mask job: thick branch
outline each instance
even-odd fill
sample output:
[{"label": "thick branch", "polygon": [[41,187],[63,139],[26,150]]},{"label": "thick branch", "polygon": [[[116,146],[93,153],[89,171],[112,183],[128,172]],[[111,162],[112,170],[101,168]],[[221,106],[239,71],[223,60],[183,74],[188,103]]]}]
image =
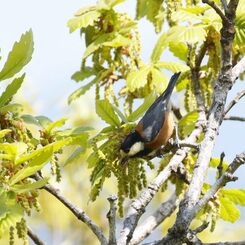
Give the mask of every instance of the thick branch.
[{"label": "thick branch", "polygon": [[245,90],[243,90],[237,94],[235,98],[231,101],[227,107],[224,112],[224,116],[225,115],[231,110],[233,106],[237,104],[242,97],[245,96]]},{"label": "thick branch", "polygon": [[228,120],[235,121],[245,122],[245,117],[232,116],[226,115],[224,118],[224,120]]},{"label": "thick branch", "polygon": [[116,245],[116,211],[117,209],[116,204],[117,198],[116,196],[112,196],[108,198],[107,198],[110,204],[110,209],[108,213],[107,212],[107,216],[109,223],[109,245]]},{"label": "thick branch", "polygon": [[134,233],[133,237],[129,245],[133,245],[138,244],[151,234],[153,230],[157,227],[168,217],[172,214],[177,207],[179,203],[179,199],[174,194],[169,200],[161,204],[161,206],[151,215],[139,226],[137,228]]},{"label": "thick branch", "polygon": [[32,231],[30,227],[28,227],[27,233],[30,238],[31,238],[34,243],[34,244],[39,245],[45,245],[45,243]]},{"label": "thick branch", "polygon": [[47,191],[54,196],[68,208],[78,219],[87,225],[94,234],[95,234],[102,245],[108,245],[107,240],[102,231],[91,219],[83,210],[77,207],[67,199],[60,194],[59,190],[55,188],[49,184],[48,184],[43,187],[46,191]]},{"label": "thick branch", "polygon": [[213,8],[220,17],[221,18],[223,22],[229,22],[228,18],[227,18],[220,8],[216,5],[214,1],[206,0],[202,0],[202,2],[207,4]]}]

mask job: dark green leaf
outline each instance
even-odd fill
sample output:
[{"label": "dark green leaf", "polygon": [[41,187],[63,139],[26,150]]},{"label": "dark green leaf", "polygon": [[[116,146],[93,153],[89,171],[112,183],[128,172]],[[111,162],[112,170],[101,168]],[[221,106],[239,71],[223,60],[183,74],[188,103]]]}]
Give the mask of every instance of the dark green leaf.
[{"label": "dark green leaf", "polygon": [[91,76],[96,74],[96,72],[93,68],[89,67],[85,67],[80,71],[78,71],[73,74],[71,78],[77,82],[81,81]]}]

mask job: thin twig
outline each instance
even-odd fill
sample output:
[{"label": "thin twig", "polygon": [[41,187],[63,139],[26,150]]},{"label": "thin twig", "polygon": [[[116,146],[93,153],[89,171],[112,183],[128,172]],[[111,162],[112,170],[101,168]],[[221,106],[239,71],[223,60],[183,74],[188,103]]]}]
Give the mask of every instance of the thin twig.
[{"label": "thin twig", "polygon": [[109,201],[110,205],[110,209],[108,213],[107,212],[107,216],[109,223],[109,245],[115,245],[117,244],[116,239],[116,212],[117,208],[116,205],[117,197],[115,196],[110,196],[110,197],[106,199]]},{"label": "thin twig", "polygon": [[133,237],[130,243],[128,244],[133,245],[134,245],[138,244],[151,234],[153,230],[154,230],[168,217],[173,213],[179,203],[179,197],[178,199],[174,193],[169,200],[161,204],[159,208],[151,215],[145,220],[143,222],[140,226],[138,226],[134,233]]},{"label": "thin twig", "polygon": [[28,227],[27,233],[28,235],[36,245],[45,245],[45,243],[34,233],[30,227]]},{"label": "thin twig", "polygon": [[218,172],[218,177],[219,179],[222,175],[223,169],[223,162],[225,155],[225,154],[223,151],[220,156],[220,161],[218,167],[217,166]]},{"label": "thin twig", "polygon": [[224,23],[229,22],[228,18],[227,18],[220,8],[216,5],[214,1],[206,0],[202,0],[202,2],[207,4],[214,9],[217,14],[218,14]]},{"label": "thin twig", "polygon": [[225,115],[231,110],[233,106],[237,104],[242,97],[245,96],[245,90],[243,90],[238,93],[237,94],[234,99],[230,102],[226,109],[225,108],[224,115]]},{"label": "thin twig", "polygon": [[210,222],[205,222],[200,226],[198,227],[194,230],[193,231],[194,234],[196,234],[200,233],[208,227],[209,223]]},{"label": "thin twig", "polygon": [[225,12],[226,14],[228,9],[227,2],[226,0],[225,0],[221,0],[222,6]]},{"label": "thin twig", "polygon": [[245,245],[245,240],[243,241],[229,242],[224,242],[210,243],[203,243],[203,245]]},{"label": "thin twig", "polygon": [[[61,195],[60,191],[51,185],[50,184],[46,184],[43,188],[44,189],[55,197],[69,209],[79,220],[86,224],[91,231],[95,234],[102,245],[107,245],[108,243],[106,238],[102,231],[92,220],[84,211],[76,206],[63,196]],[[37,172],[33,177],[34,179],[39,180],[42,178]]]},{"label": "thin twig", "polygon": [[245,117],[231,116],[226,115],[224,118],[224,120],[228,120],[235,121],[245,122]]},{"label": "thin twig", "polygon": [[245,69],[245,56],[233,67],[232,72],[232,80],[234,81],[238,78],[242,71],[243,72]]}]

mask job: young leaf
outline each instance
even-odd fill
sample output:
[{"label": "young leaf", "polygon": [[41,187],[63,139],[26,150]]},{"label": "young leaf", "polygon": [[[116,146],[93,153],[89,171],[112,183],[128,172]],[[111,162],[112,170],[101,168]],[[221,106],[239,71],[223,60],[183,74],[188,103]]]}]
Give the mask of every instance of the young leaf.
[{"label": "young leaf", "polygon": [[221,189],[220,191],[225,198],[227,198],[234,203],[238,205],[245,206],[245,190],[239,189]]},{"label": "young leaf", "polygon": [[123,122],[127,123],[128,121],[128,120],[124,114],[118,109],[120,108],[117,108],[114,104],[113,106],[112,104],[113,108],[117,114],[121,119]]},{"label": "young leaf", "polygon": [[24,73],[21,77],[17,78],[14,79],[7,87],[5,91],[4,91],[0,97],[0,107],[4,106],[6,103],[10,102],[10,101],[12,98],[14,96],[21,86],[25,76],[25,74]]},{"label": "young leaf", "polygon": [[41,125],[37,119],[37,118],[31,115],[25,114],[23,115],[21,115],[22,120],[26,123],[35,125],[40,127]]},{"label": "young leaf", "polygon": [[229,199],[220,197],[219,199],[220,201],[220,218],[227,221],[234,223],[238,218],[239,220],[240,215],[240,211],[239,210]]},{"label": "young leaf", "polygon": [[5,135],[13,131],[9,129],[3,129],[5,130],[1,130],[0,133],[0,139],[4,137],[5,137]]},{"label": "young leaf", "polygon": [[168,35],[168,33],[163,33],[159,38],[155,46],[151,55],[151,61],[152,63],[156,63],[160,58],[165,48],[166,49],[168,45],[168,43],[169,43],[167,39]]},{"label": "young leaf", "polygon": [[120,121],[117,115],[116,115],[112,106],[109,102],[109,101],[105,99],[103,100],[97,100],[96,103],[96,112],[99,117],[103,120],[109,124],[113,126],[120,126]]},{"label": "young leaf", "polygon": [[242,13],[238,13],[236,16],[235,25],[236,33],[234,42],[239,45],[240,45],[244,46],[245,44],[245,19],[244,12]]},{"label": "young leaf", "polygon": [[198,118],[198,113],[195,111],[193,111],[187,114],[182,118],[180,120],[178,124],[178,132],[181,138],[183,138],[189,135],[193,130],[195,126],[196,121]]},{"label": "young leaf", "polygon": [[[213,168],[217,168],[219,166],[220,162],[220,158],[212,158],[210,161],[209,166]],[[223,161],[222,167],[223,169],[223,173],[228,167],[229,165],[230,164],[225,161]]]},{"label": "young leaf", "polygon": [[21,36],[20,41],[15,43],[11,51],[8,56],[7,60],[5,63],[3,68],[0,73],[0,81],[3,80],[7,79],[13,76],[17,73],[31,60],[33,51],[33,35],[31,30]]},{"label": "young leaf", "polygon": [[91,76],[96,74],[96,70],[95,72],[94,68],[90,67],[85,67],[80,71],[78,71],[73,74],[71,78],[72,79],[76,81],[77,82],[82,81],[87,78]]},{"label": "young leaf", "polygon": [[65,166],[71,163],[77,159],[83,154],[84,154],[85,150],[84,148],[79,146],[79,147],[76,148],[74,152],[73,150],[73,152],[67,159],[64,164],[64,166]]},{"label": "young leaf", "polygon": [[190,69],[189,68],[187,65],[179,63],[173,62],[159,62],[154,65],[158,68],[160,68],[169,70],[173,72],[184,72]]},{"label": "young leaf", "polygon": [[168,82],[169,79],[168,78],[165,74],[158,69],[154,67],[154,68],[151,69],[152,78],[152,82],[155,87],[156,91],[159,93],[161,93],[166,89]]},{"label": "young leaf", "polygon": [[14,103],[12,104],[8,104],[4,106],[0,107],[0,114],[5,114],[9,112],[13,112],[17,113],[23,111],[23,106],[20,104]]},{"label": "young leaf", "polygon": [[32,183],[26,184],[16,184],[12,186],[11,187],[10,189],[16,193],[20,194],[23,193],[34,190],[42,188],[43,186],[47,184],[48,180],[48,178],[43,178],[43,179],[36,181]]},{"label": "young leaf", "polygon": [[63,118],[59,120],[51,123],[47,126],[46,131],[49,135],[53,130],[53,129],[62,127],[66,122],[67,120],[67,118]]},{"label": "young leaf", "polygon": [[36,116],[35,118],[37,119],[39,124],[44,128],[46,127],[51,123],[53,122],[47,117],[45,116]]},{"label": "young leaf", "polygon": [[174,55],[175,56],[180,59],[186,62],[187,60],[188,52],[188,48],[186,44],[182,42],[177,43],[175,42],[170,42],[169,45],[169,49]]},{"label": "young leaf", "polygon": [[134,92],[137,89],[144,87],[147,82],[147,78],[149,71],[150,73],[151,67],[150,65],[144,65],[146,66],[142,66],[138,71],[133,71],[128,74],[126,82],[127,86],[128,87],[130,92]]},{"label": "young leaf", "polygon": [[135,121],[142,116],[145,112],[152,104],[155,100],[156,99],[156,95],[153,93],[152,93],[148,95],[145,99],[144,103],[140,106],[130,115],[129,114],[128,121]]},{"label": "young leaf", "polygon": [[29,163],[26,165],[14,175],[10,178],[10,180],[9,184],[12,186],[21,180],[22,180],[31,175],[32,175],[42,168],[51,158],[54,151],[53,147],[46,147],[48,148],[43,147],[39,153],[40,154],[35,155],[35,157],[31,159]]},{"label": "young leaf", "polygon": [[93,25],[96,20],[100,17],[101,13],[95,9],[92,9],[91,7],[90,11],[84,12],[79,14],[79,16],[77,13],[77,17],[73,18],[68,21],[67,25],[70,29],[70,33],[74,32],[77,29],[85,28],[89,26],[89,25]]},{"label": "young leaf", "polygon": [[147,6],[148,0],[137,0],[136,13],[136,19],[138,20],[142,18],[146,15],[147,10]]}]

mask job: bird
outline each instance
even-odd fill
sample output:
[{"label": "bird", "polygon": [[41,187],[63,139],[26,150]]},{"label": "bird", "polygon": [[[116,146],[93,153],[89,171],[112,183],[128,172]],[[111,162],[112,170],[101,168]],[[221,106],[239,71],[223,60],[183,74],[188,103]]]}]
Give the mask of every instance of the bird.
[{"label": "bird", "polygon": [[176,73],[172,76],[166,89],[154,102],[145,113],[141,120],[139,121],[134,130],[129,133],[124,139],[120,147],[120,151],[122,158],[122,165],[130,158],[139,157],[143,157],[149,155],[153,155],[161,146],[166,144],[173,134],[175,126],[174,127],[174,122],[170,104],[170,98],[177,81],[181,73]]}]

